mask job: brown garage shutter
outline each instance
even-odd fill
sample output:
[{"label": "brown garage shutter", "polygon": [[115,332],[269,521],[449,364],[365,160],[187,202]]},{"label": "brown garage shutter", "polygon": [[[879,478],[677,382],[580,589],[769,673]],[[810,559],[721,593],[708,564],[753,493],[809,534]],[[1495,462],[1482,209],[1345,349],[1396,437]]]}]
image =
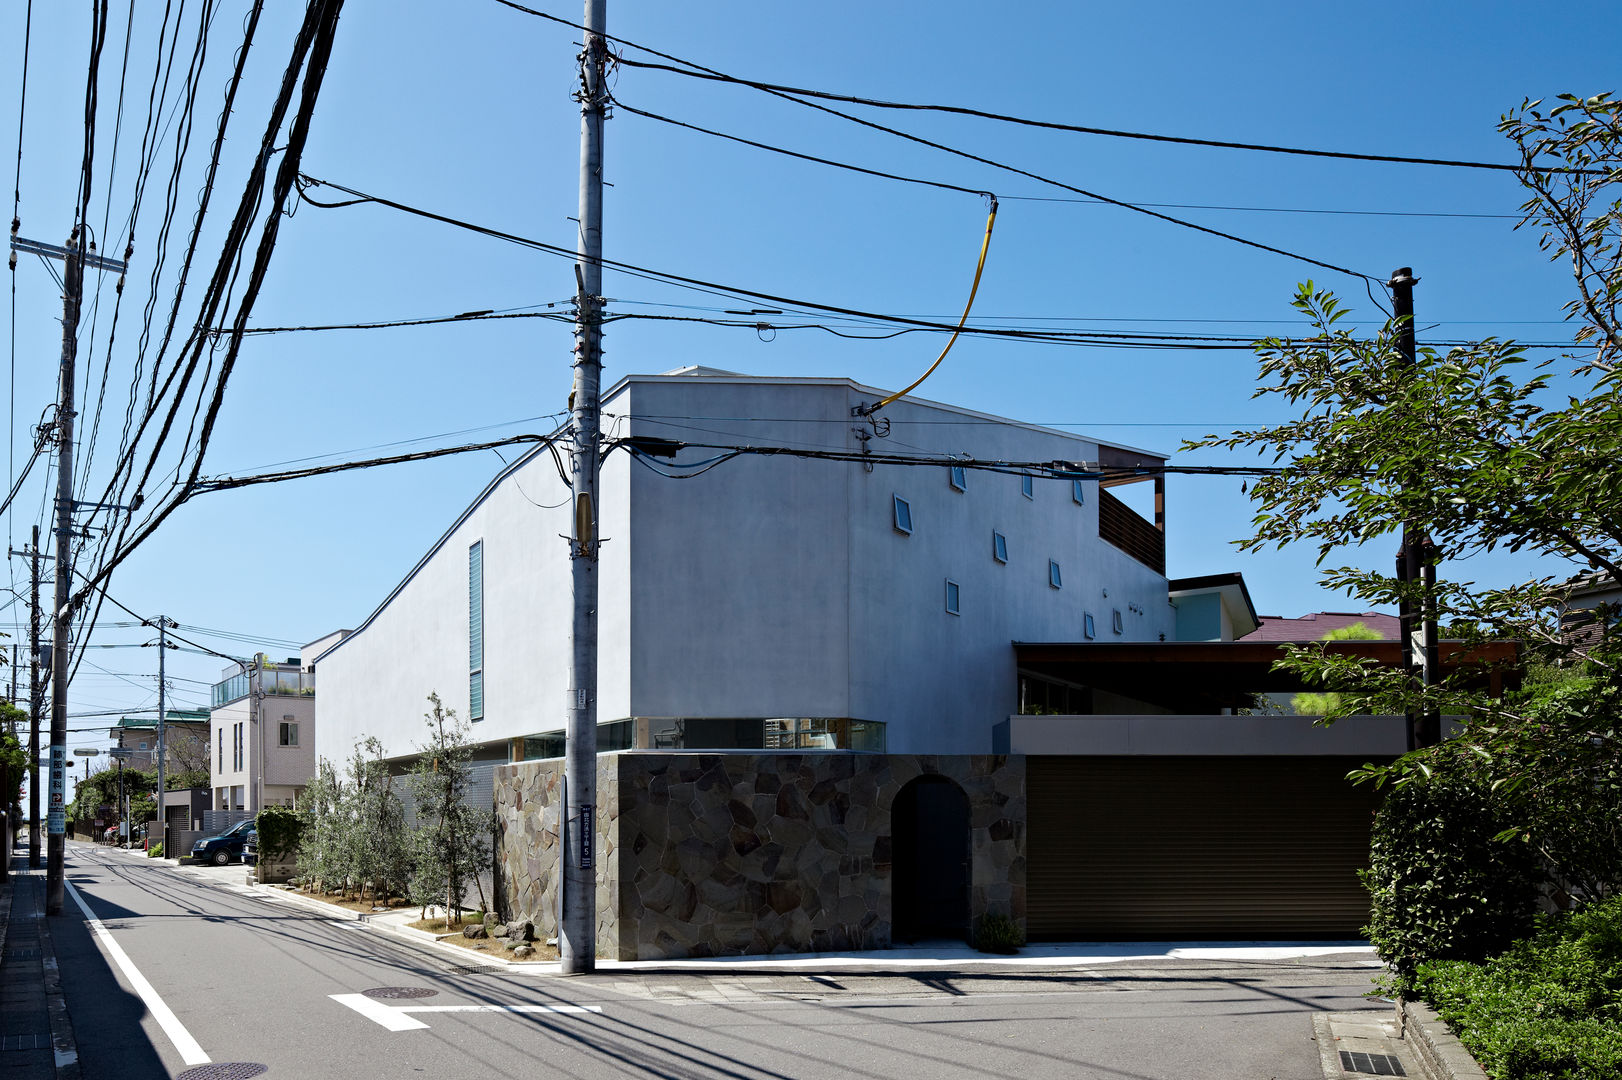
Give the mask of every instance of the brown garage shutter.
[{"label": "brown garage shutter", "polygon": [[1368,919],[1367,896],[1355,872],[1366,865],[1370,822],[1379,793],[1343,779],[1361,760],[1324,757],[1032,757],[1028,759],[1028,935],[1033,939],[1220,939],[1356,938]]}]

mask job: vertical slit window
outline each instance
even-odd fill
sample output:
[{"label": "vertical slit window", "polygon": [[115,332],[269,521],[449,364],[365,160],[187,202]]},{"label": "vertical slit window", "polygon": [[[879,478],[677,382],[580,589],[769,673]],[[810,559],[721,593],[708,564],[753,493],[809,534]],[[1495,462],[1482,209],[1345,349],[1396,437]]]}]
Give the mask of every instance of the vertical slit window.
[{"label": "vertical slit window", "polygon": [[961,492],[966,490],[966,469],[962,466],[949,466],[949,478],[950,486],[956,490]]},{"label": "vertical slit window", "polygon": [[947,613],[960,616],[960,589],[958,583],[947,579],[945,583],[945,609]]},{"label": "vertical slit window", "polygon": [[482,540],[471,544],[469,551],[469,662],[470,670],[469,693],[469,721],[478,721],[484,717],[484,649]]},{"label": "vertical slit window", "polygon": [[1062,589],[1062,580],[1060,566],[1055,560],[1049,560],[1049,582],[1051,587],[1055,589]]},{"label": "vertical slit window", "polygon": [[994,558],[997,562],[1006,564],[1008,560],[1007,543],[1006,535],[994,530],[993,535],[993,548],[992,553]]},{"label": "vertical slit window", "polygon": [[1072,480],[1072,492],[1073,502],[1079,505],[1085,505],[1085,494],[1082,480]]}]

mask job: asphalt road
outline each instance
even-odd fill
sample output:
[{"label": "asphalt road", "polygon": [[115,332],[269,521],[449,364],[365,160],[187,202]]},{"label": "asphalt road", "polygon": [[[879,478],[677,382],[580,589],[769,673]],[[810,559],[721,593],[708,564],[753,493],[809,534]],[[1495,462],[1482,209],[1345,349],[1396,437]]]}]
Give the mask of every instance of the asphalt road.
[{"label": "asphalt road", "polygon": [[[158,865],[90,846],[69,844],[68,879],[185,1031],[178,1040],[154,1017],[71,900],[52,928],[86,1078],[132,1080],[177,1076],[200,1061],[262,1065],[265,1077],[579,1077],[776,1078],[891,1077],[1128,1080],[1321,1080],[1310,1013],[1385,1007],[1363,999],[1372,975],[1365,954],[1283,961],[1162,961],[1065,969],[831,973],[611,972],[573,978],[473,970],[348,922],[218,883],[218,876]],[[380,988],[400,988],[415,996],[364,996]],[[189,1060],[176,1046],[195,1039]]]}]

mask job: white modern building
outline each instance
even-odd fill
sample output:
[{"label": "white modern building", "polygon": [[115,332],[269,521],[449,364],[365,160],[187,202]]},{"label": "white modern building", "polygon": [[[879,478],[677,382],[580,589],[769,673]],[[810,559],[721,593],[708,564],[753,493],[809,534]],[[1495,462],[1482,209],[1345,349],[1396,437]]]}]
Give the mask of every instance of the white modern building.
[{"label": "white modern building", "polygon": [[[1021,710],[1015,641],[1163,641],[1176,636],[1164,567],[1163,485],[1151,471],[1128,493],[1067,475],[1065,463],[1159,467],[1161,455],[910,397],[864,417],[883,392],[848,380],[749,377],[700,368],[624,379],[604,395],[606,454],[600,483],[599,748],[820,748],[951,754],[989,754],[994,724]],[[559,756],[569,678],[570,504],[559,461],[543,446],[501,471],[355,632],[322,651],[318,755],[339,762],[363,737],[377,735],[390,758],[407,756],[426,736],[422,718],[431,691],[472,724],[485,761]],[[1009,463],[1001,470],[953,465],[953,460]],[[885,458],[930,459],[928,464],[884,463]]]},{"label": "white modern building", "polygon": [[228,667],[213,687],[208,746],[209,750],[213,809],[254,814],[266,806],[290,806],[315,772],[315,700],[314,657],[341,639],[345,631],[334,632],[302,648],[301,655],[277,664],[262,655],[249,662]]}]

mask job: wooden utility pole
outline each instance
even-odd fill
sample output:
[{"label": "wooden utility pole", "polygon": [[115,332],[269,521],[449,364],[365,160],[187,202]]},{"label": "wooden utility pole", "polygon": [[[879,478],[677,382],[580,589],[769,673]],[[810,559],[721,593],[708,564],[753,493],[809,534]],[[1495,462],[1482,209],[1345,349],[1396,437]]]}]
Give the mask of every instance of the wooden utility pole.
[{"label": "wooden utility pole", "polygon": [[580,55],[581,132],[575,341],[571,403],[570,478],[574,502],[571,554],[571,665],[566,717],[564,839],[560,861],[562,910],[558,935],[562,971],[567,974],[590,973],[595,967],[595,855],[594,818],[596,798],[599,551],[597,491],[600,433],[603,128],[607,105],[606,0],[585,0],[583,49]]}]

